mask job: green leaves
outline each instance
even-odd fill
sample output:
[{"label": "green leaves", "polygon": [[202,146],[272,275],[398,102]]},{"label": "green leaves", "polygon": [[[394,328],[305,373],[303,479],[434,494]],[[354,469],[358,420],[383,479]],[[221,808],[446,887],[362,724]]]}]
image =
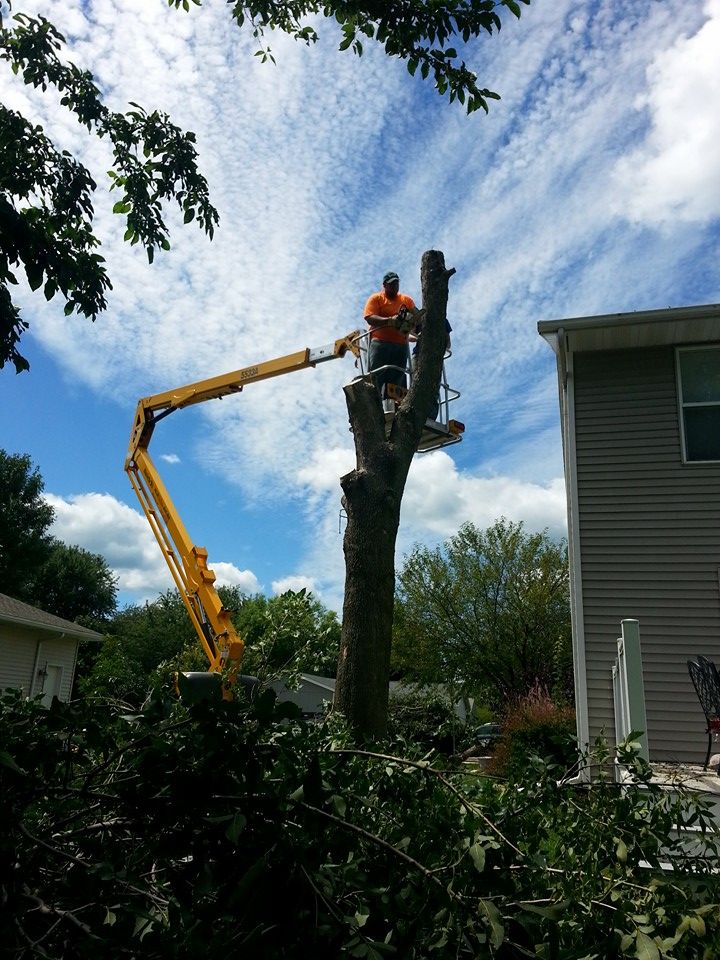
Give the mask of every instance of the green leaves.
[{"label": "green leaves", "polygon": [[411,679],[427,682],[451,682],[459,691],[481,697],[494,708],[528,693],[537,683],[562,695],[573,689],[567,556],[564,543],[555,543],[545,534],[527,534],[522,525],[501,519],[483,531],[469,523],[440,548],[433,550],[417,547],[405,558],[398,576],[398,596],[393,642],[393,665]]},{"label": "green leaves", "polygon": [[622,838],[615,838],[616,842],[615,855],[618,862],[623,864],[627,862],[628,851],[627,850],[627,846]]},{"label": "green leaves", "polygon": [[[7,267],[22,264],[32,291],[42,288],[48,301],[60,293],[65,299],[65,316],[75,311],[93,319],[107,307],[106,294],[111,287],[102,258],[92,252],[100,243],[92,232],[93,216],[92,195],[96,186],[88,171],[66,151],[58,151],[39,127],[0,104],[0,369],[10,360],[18,372],[29,367],[17,348],[26,326],[6,287],[15,281]],[[66,40],[46,18],[15,14],[11,27],[0,28],[0,60],[5,60],[25,84],[43,89],[53,87],[60,93],[60,104],[99,137],[108,137],[114,148],[115,168],[108,173],[113,189],[122,189],[124,196],[113,205],[113,212],[127,217],[126,240],[143,243],[151,263],[156,249],[169,249],[162,205],[174,200],[212,237],[219,216],[209,201],[207,183],[198,170],[194,134],[180,130],[162,113],[146,111],[135,103],[127,113],[114,113],[106,107],[90,73],[59,59]]]},{"label": "green leaves", "polygon": [[[338,46],[341,51],[351,49],[360,57],[364,51],[358,33],[379,44],[387,55],[406,61],[409,74],[414,76],[419,68],[422,79],[433,77],[436,90],[442,95],[449,93],[450,102],[457,100],[471,113],[481,108],[488,112],[488,100],[500,98],[497,93],[479,87],[475,73],[467,67],[458,50],[458,40],[466,45],[483,34],[491,35],[502,27],[500,13],[507,11],[519,18],[521,10],[520,3],[527,4],[530,0],[468,0],[459,4],[440,0],[430,3],[413,0],[378,4],[360,0],[339,3],[317,2],[313,0],[288,0],[281,5],[259,1],[247,4],[239,0],[229,0],[233,18],[239,28],[250,24],[254,38],[262,39],[266,29],[279,30],[308,45],[318,40],[316,28],[304,20],[322,17],[333,19],[341,26],[341,37]],[[267,48],[260,46],[255,56],[274,61]],[[183,0],[168,0],[172,6],[178,7]]]},{"label": "green leaves", "polygon": [[485,848],[477,842],[474,842],[469,848],[468,852],[477,871],[482,873],[485,868],[485,862],[486,858],[485,853]]},{"label": "green leaves", "polygon": [[[501,0],[502,4],[505,6],[519,19],[521,15],[521,10],[519,4],[516,0]],[[529,2],[529,0],[522,0],[522,2]]]},{"label": "green leaves", "polygon": [[[45,957],[95,956],[100,939],[104,953],[131,954],[139,960],[227,960],[242,942],[248,956],[402,958],[406,960],[490,960],[496,956],[615,957],[686,960],[716,955],[720,946],[720,881],[714,871],[716,845],[706,807],[681,792],[673,798],[655,786],[599,782],[587,787],[558,786],[554,771],[539,764],[517,788],[473,774],[336,745],[348,737],[337,717],[327,726],[287,722],[274,698],[262,703],[199,703],[190,708],[157,694],[137,713],[97,703],[57,704],[50,712],[12,693],[0,698],[0,801],[4,818],[0,851],[14,867],[2,880],[5,903],[19,923],[3,926],[3,949],[21,956],[29,936],[42,943]],[[630,825],[639,850],[658,834],[674,870],[656,871],[632,862],[631,847],[620,871],[614,849]],[[702,828],[694,840],[708,843],[709,859],[687,857],[673,827],[694,814]],[[62,921],[55,908],[73,912],[80,923]],[[278,922],[279,908],[292,922]]]},{"label": "green leaves", "polygon": [[660,954],[656,942],[639,929],[636,935],[635,943],[636,949],[635,956],[640,960],[660,960]]}]

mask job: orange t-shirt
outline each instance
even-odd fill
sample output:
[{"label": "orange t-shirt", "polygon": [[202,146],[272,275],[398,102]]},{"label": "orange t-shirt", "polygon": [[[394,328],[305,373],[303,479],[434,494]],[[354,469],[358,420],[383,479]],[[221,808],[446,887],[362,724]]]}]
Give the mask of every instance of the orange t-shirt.
[{"label": "orange t-shirt", "polygon": [[[364,317],[375,315],[388,318],[396,315],[403,305],[410,309],[415,309],[415,304],[410,296],[400,293],[392,300],[386,297],[384,290],[370,296],[365,306]],[[391,327],[371,327],[371,339],[376,339],[381,341],[397,343],[407,343],[408,336]]]}]

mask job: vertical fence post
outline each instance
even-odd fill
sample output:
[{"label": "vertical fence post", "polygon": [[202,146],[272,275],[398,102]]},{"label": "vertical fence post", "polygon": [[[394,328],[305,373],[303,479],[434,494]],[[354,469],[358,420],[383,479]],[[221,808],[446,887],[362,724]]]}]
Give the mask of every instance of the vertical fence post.
[{"label": "vertical fence post", "polygon": [[640,755],[647,761],[649,756],[642,662],[640,644],[639,621],[634,619],[623,619],[621,623],[623,654],[620,673],[622,686],[621,697],[625,711],[625,716],[628,727],[627,731],[642,731]]}]

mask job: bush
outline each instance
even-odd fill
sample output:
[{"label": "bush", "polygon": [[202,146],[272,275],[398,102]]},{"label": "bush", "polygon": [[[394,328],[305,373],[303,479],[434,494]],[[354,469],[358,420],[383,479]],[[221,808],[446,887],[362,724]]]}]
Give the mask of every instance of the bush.
[{"label": "bush", "polygon": [[530,693],[508,708],[502,722],[501,735],[494,753],[490,771],[516,782],[521,779],[527,768],[531,757],[538,756],[567,770],[577,763],[575,712],[572,707],[556,705],[543,688],[536,686]]},{"label": "bush", "polygon": [[422,754],[432,749],[447,755],[454,752],[455,741],[462,723],[455,714],[452,704],[447,696],[438,692],[419,689],[415,689],[391,696],[389,703],[388,724],[388,731],[391,738],[401,740],[412,749],[418,748]]}]

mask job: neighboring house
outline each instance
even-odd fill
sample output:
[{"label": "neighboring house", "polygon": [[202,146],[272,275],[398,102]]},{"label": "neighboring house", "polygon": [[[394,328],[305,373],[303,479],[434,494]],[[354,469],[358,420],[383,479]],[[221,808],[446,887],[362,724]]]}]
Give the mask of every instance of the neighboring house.
[{"label": "neighboring house", "polygon": [[704,718],[686,670],[686,660],[700,653],[720,662],[720,304],[543,322],[537,328],[557,355],[568,514],[571,596],[578,732],[582,743],[592,742],[603,729],[612,741],[614,726],[611,672],[622,618],[639,619],[650,760],[703,761],[706,745]]},{"label": "neighboring house", "polygon": [[43,611],[37,608],[0,593],[0,691],[9,688],[20,689],[28,698],[43,694],[43,701],[48,707],[54,695],[64,702],[70,700],[79,642],[103,640],[101,634]]},{"label": "neighboring house", "polygon": [[[327,706],[333,702],[336,679],[321,676],[302,673],[298,690],[287,690],[281,682],[274,681],[271,685],[281,699],[290,701],[298,705],[306,716],[319,716],[326,712]],[[415,688],[411,686],[405,685],[398,681],[389,681],[389,693],[390,697],[411,693]],[[466,714],[462,701],[455,704],[455,714],[464,722]],[[431,685],[430,690],[443,694],[448,693],[444,685]]]}]

